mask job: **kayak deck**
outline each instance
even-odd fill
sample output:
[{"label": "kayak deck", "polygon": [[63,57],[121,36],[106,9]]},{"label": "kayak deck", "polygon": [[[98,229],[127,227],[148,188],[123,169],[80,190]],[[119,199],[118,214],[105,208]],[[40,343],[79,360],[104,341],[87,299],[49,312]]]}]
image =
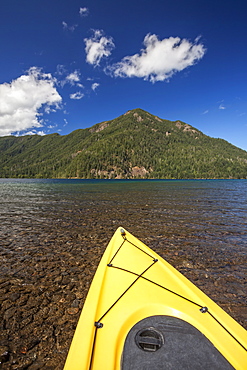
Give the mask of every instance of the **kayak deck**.
[{"label": "kayak deck", "polygon": [[195,370],[200,369],[215,370],[220,369],[231,370],[235,369],[229,363],[204,335],[193,326],[182,320],[174,317],[166,316],[153,316],[142,320],[131,329],[126,339],[122,359],[122,370],[130,370],[150,369],[154,370],[163,369],[191,369]]},{"label": "kayak deck", "polygon": [[[95,275],[82,311],[64,369],[103,370],[152,369],[233,369],[246,369],[247,355],[246,331],[213,301],[168,263],[128,232],[119,228],[114,235],[105,251]],[[157,346],[161,346],[156,350],[151,350]],[[144,334],[138,332],[144,329]],[[139,328],[145,323],[144,328]],[[201,368],[200,362],[204,364]]]}]

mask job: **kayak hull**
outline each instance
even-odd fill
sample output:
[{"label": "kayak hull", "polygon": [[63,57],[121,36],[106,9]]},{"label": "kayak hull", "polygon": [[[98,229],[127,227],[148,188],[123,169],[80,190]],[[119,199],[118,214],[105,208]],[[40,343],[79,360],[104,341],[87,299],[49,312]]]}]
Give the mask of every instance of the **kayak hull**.
[{"label": "kayak hull", "polygon": [[[104,253],[93,280],[78,323],[64,369],[102,370],[125,369],[177,369],[208,369],[246,369],[247,359],[246,344],[246,331],[232,318],[199,289],[168,263],[131,234],[120,228],[115,233]],[[206,367],[206,363],[203,359],[208,358],[215,359],[214,366],[208,361],[210,367]],[[205,367],[196,367],[195,362],[196,357],[204,363]],[[155,350],[157,342],[161,342],[161,347]],[[140,334],[139,330],[144,330],[144,335]],[[178,348],[178,338],[182,339]],[[170,335],[172,328],[174,336]],[[187,334],[180,333],[187,330]],[[162,336],[157,339],[158,333]],[[138,342],[141,336],[142,343]],[[184,350],[181,349],[184,341]],[[206,352],[201,350],[206,347]]]}]

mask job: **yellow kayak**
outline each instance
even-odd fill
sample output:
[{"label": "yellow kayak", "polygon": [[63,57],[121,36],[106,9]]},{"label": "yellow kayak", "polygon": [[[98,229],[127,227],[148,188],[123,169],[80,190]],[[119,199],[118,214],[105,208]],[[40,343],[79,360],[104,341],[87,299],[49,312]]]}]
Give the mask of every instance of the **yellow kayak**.
[{"label": "yellow kayak", "polygon": [[173,267],[126,230],[119,228],[113,236],[101,260],[93,280],[75,332],[65,365],[64,370],[134,370],[189,369],[196,370],[206,369],[210,370],[247,369],[247,331],[199,289]]}]

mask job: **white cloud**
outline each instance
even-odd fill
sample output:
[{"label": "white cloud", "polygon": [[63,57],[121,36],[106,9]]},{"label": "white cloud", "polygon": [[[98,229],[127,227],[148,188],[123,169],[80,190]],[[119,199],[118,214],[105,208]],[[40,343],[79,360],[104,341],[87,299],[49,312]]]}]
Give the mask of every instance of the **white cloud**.
[{"label": "white cloud", "polygon": [[59,125],[55,124],[51,124],[47,126],[48,129],[52,129],[57,127]]},{"label": "white cloud", "polygon": [[147,34],[144,40],[144,44],[145,48],[141,50],[139,54],[124,57],[121,61],[107,68],[105,72],[109,71],[114,77],[138,77],[153,82],[168,80],[175,73],[180,71],[194,64],[204,56],[206,50],[203,45],[198,43],[199,39],[197,38],[194,43],[192,43],[185,39],[181,39],[178,37],[172,37],[161,40],[154,34]]},{"label": "white cloud", "polygon": [[209,113],[209,110],[205,110],[202,114],[204,115],[205,114]]},{"label": "white cloud", "polygon": [[76,100],[78,100],[84,97],[84,93],[83,95],[81,92],[77,92],[73,94],[70,94],[70,98]]},{"label": "white cloud", "polygon": [[66,73],[66,69],[64,65],[57,65],[56,72],[59,76],[61,76],[65,74]]},{"label": "white cloud", "polygon": [[70,83],[72,85],[76,84],[75,83],[80,81],[80,72],[76,70],[75,71],[69,74],[66,78],[66,82]]},{"label": "white cloud", "polygon": [[227,108],[222,104],[220,104],[219,109],[221,110],[225,110]]},{"label": "white cloud", "polygon": [[36,67],[31,67],[26,73],[10,83],[5,83],[0,85],[0,136],[9,135],[13,133],[42,127],[45,124],[42,118],[43,113],[40,111],[42,107],[46,113],[60,109],[60,105],[62,99],[55,87],[56,80],[50,74],[46,74]]},{"label": "white cloud", "polygon": [[85,49],[86,53],[86,59],[87,63],[97,66],[99,66],[100,62],[103,57],[108,57],[112,54],[111,53],[112,50],[115,46],[111,37],[106,38],[108,37],[103,36],[103,32],[100,30],[94,30],[94,35],[90,38],[85,38],[84,40],[86,45]]},{"label": "white cloud", "polygon": [[89,13],[89,9],[85,7],[81,8],[83,7],[80,7],[79,12],[80,16],[82,16],[83,17],[88,15]]},{"label": "white cloud", "polygon": [[[75,70],[75,71],[69,74],[63,79],[58,82],[59,85],[63,87],[65,86],[63,85],[69,84],[72,86],[76,85],[77,86],[81,88],[85,88],[84,87],[80,82],[80,72],[77,70]],[[57,74],[61,76],[62,75],[66,73],[66,70],[61,68],[60,67],[59,71],[57,66]],[[60,71],[61,69],[61,73]]]},{"label": "white cloud", "polygon": [[23,134],[23,136],[26,135],[37,135],[44,136],[46,135],[44,131],[30,130],[32,131],[28,131]]},{"label": "white cloud", "polygon": [[100,85],[99,83],[93,83],[91,87],[94,92]]},{"label": "white cloud", "polygon": [[62,22],[63,28],[63,29],[68,30],[72,32],[79,26],[75,24],[75,25],[70,26],[64,21]]}]

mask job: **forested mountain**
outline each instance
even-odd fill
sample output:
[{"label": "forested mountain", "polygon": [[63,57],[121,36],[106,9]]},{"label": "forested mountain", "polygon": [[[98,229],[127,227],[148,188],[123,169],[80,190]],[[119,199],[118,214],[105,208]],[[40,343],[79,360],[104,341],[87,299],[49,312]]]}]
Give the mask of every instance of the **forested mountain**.
[{"label": "forested mountain", "polygon": [[247,152],[232,145],[224,140],[211,138],[190,125],[180,121],[170,121],[161,119],[140,109],[134,109],[113,120],[96,124],[90,128],[77,130],[65,136],[54,134],[43,136],[25,136],[19,137],[9,136],[0,138],[0,177],[55,178],[162,178],[166,179],[209,178],[247,178]]}]

